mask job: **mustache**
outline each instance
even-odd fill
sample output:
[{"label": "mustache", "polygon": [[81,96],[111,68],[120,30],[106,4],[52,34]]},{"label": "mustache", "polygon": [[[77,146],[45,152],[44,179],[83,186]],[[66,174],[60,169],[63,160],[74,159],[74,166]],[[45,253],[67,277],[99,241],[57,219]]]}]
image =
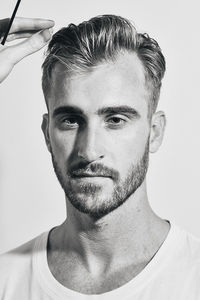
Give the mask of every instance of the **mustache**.
[{"label": "mustache", "polygon": [[119,176],[119,173],[115,170],[111,168],[109,168],[101,164],[96,163],[87,165],[80,163],[79,164],[70,169],[68,173],[69,173],[70,176],[74,178],[79,177],[89,176],[94,177],[109,177],[113,179],[114,180],[118,180]]}]

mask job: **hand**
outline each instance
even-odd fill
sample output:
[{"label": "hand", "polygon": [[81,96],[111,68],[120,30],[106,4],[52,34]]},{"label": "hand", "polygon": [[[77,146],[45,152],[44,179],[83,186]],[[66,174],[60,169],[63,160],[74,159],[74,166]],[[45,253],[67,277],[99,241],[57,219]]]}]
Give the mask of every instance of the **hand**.
[{"label": "hand", "polygon": [[[52,35],[52,27],[54,26],[54,22],[49,20],[41,19],[35,19],[21,18],[17,17],[14,21],[11,28],[10,32],[7,38],[7,42],[13,41],[17,39],[26,38],[25,40],[17,44],[10,46],[0,45],[0,83],[7,77],[15,65],[17,63],[25,57],[39,50],[45,46],[50,39]],[[0,20],[0,43],[2,40],[5,32],[9,22],[9,19]]]}]

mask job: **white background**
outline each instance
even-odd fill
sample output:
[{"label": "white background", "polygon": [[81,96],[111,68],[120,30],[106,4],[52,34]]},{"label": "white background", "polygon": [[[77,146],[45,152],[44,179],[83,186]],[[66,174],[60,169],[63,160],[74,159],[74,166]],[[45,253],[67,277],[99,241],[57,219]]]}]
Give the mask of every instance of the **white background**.
[{"label": "white background", "polygon": [[[131,19],[139,30],[147,32],[159,42],[167,61],[167,70],[163,85],[159,108],[167,113],[167,126],[164,142],[158,153],[151,155],[151,161],[148,176],[148,185],[149,201],[157,214],[178,224],[187,230],[200,237],[200,221],[199,217],[200,209],[199,173],[200,165],[200,101],[199,97],[200,75],[200,34],[199,1],[157,0],[146,1],[142,0],[125,0],[121,1],[111,0],[96,1],[92,0],[80,1],[75,0],[71,1],[61,0],[56,1],[42,0],[23,0],[17,16],[30,17],[41,17],[54,19],[56,23],[55,30],[67,25],[71,22],[78,23],[91,17],[101,14],[117,14]],[[44,231],[62,222],[65,217],[65,201],[63,193],[54,174],[49,153],[47,152],[40,126],[43,114],[46,110],[41,89],[41,71],[40,67],[43,59],[43,51],[27,58],[18,65],[4,83],[0,87],[0,252],[3,252],[24,242]],[[16,0],[1,0],[0,9],[0,18],[10,17],[15,4]]]}]

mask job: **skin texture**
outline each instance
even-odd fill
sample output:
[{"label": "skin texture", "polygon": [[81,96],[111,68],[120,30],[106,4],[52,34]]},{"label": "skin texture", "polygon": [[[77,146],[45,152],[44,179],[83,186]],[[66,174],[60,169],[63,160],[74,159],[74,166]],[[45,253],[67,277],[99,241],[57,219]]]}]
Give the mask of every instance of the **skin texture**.
[{"label": "skin texture", "polygon": [[[148,163],[148,146],[149,128],[146,116],[147,114],[147,106],[145,100],[143,104],[141,100],[147,96],[144,87],[144,81],[143,70],[140,64],[137,64],[137,71],[130,75],[126,81],[129,88],[124,91],[124,86],[123,77],[127,75],[127,67],[129,62],[128,59],[124,67],[124,61],[119,61],[117,65],[112,65],[102,66],[90,75],[80,76],[73,79],[66,83],[61,82],[59,77],[56,78],[61,94],[56,93],[56,102],[52,108],[53,101],[49,100],[51,115],[54,114],[50,123],[51,131],[54,136],[50,137],[53,160],[55,170],[69,200],[75,207],[83,212],[87,213],[92,217],[100,217],[116,208],[125,201],[128,196],[134,192],[144,179]],[[62,101],[63,97],[63,84],[68,106],[81,109],[80,114],[75,114],[63,112],[55,113],[64,104],[57,106],[58,101]],[[97,113],[101,108],[115,107],[121,107],[126,98],[126,107],[131,107],[135,111],[115,114],[108,112]],[[81,170],[89,172],[92,175],[105,175],[100,177],[73,177],[73,173],[78,174]],[[136,107],[132,106],[132,97],[135,97],[135,90],[139,90],[138,101]],[[135,151],[135,158],[133,155],[133,144]],[[59,149],[62,143],[64,149]],[[65,163],[62,162],[65,155]],[[142,118],[146,122],[141,122]],[[121,141],[119,144],[119,137]]]},{"label": "skin texture", "polygon": [[[85,294],[102,293],[117,288],[137,275],[153,257],[163,242],[169,230],[169,224],[154,213],[149,205],[146,188],[145,171],[142,176],[140,171],[148,166],[148,153],[157,151],[162,141],[165,125],[165,117],[163,112],[155,112],[150,123],[148,119],[148,92],[145,85],[144,72],[141,62],[135,54],[125,54],[120,56],[115,63],[107,63],[97,66],[92,72],[67,77],[62,66],[58,64],[55,69],[53,75],[51,95],[48,99],[49,113],[44,115],[42,127],[48,149],[52,156],[55,169],[66,194],[67,218],[64,223],[50,232],[48,246],[48,261],[51,272],[60,283],[69,288]],[[117,197],[113,197],[117,183],[123,192],[128,185],[126,181],[130,174],[132,169],[132,181],[140,180],[138,187],[121,194],[122,205]],[[130,114],[121,109],[117,112],[106,112],[105,108],[131,107],[136,113]],[[74,173],[83,176],[78,178],[70,176]],[[69,111],[69,107],[77,110],[75,114]],[[110,208],[105,212],[104,207]],[[102,174],[108,177],[97,176]]]},{"label": "skin texture", "polygon": [[[50,20],[40,19],[36,19],[24,18],[16,17],[13,23],[9,34],[7,38],[7,42],[13,41],[17,39],[24,39],[23,41],[17,44],[8,46],[9,45],[0,45],[0,66],[1,64],[0,73],[0,83],[7,77],[12,70],[15,64],[27,56],[32,54],[43,48],[47,43],[50,39],[52,34],[52,27],[54,26],[54,22]],[[9,19],[0,20],[0,43],[2,40],[5,32],[9,22]]]}]

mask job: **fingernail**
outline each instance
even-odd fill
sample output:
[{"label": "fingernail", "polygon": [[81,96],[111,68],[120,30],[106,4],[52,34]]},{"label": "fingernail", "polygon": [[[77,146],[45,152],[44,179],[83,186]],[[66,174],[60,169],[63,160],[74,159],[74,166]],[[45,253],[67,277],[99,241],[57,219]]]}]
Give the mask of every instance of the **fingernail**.
[{"label": "fingernail", "polygon": [[49,28],[49,31],[52,37],[53,32],[53,28]]},{"label": "fingernail", "polygon": [[46,20],[50,22],[51,22],[54,27],[55,23],[53,20],[52,20]]},{"label": "fingernail", "polygon": [[42,34],[45,42],[47,42],[52,36],[52,30],[50,29],[46,29],[42,31]]}]

